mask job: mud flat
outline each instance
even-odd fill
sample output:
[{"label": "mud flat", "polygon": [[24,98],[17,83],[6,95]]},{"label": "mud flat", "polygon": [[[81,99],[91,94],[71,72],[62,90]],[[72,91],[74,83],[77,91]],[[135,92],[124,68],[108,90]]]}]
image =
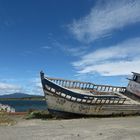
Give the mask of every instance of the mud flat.
[{"label": "mud flat", "polygon": [[0,139],[3,140],[94,140],[139,140],[140,136],[140,116],[134,116],[132,117],[126,117],[106,118],[91,118],[81,119],[61,120],[51,120],[31,119],[32,120],[19,119],[15,125],[9,126],[0,126]]}]

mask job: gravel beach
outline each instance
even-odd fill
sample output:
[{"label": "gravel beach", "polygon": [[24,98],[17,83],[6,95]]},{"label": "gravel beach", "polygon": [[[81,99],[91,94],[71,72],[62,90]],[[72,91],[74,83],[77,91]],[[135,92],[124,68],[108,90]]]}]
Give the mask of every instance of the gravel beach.
[{"label": "gravel beach", "polygon": [[135,116],[133,117],[126,117],[106,118],[91,118],[81,119],[61,120],[48,120],[34,119],[30,120],[20,119],[18,121],[15,125],[11,126],[0,126],[0,140],[94,140],[139,140],[140,138],[140,116]]}]

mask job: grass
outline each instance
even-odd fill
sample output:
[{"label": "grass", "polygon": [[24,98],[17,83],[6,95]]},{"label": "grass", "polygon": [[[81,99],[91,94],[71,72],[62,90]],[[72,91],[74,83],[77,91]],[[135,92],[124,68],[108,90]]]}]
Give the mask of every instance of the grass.
[{"label": "grass", "polygon": [[27,115],[26,114],[25,119],[51,119],[54,117],[47,111],[29,111]]},{"label": "grass", "polygon": [[61,117],[55,117],[51,115],[48,111],[43,111],[29,110],[26,116],[25,115],[25,119],[41,119],[45,120],[50,119],[69,119],[84,118],[104,118],[108,117],[106,118],[113,117],[121,117],[136,116],[140,116],[140,114],[138,113],[134,114],[126,115],[122,113],[118,114],[104,115],[100,116],[102,115],[87,116],[82,115],[84,116],[78,116],[64,117],[66,116],[59,118]]},{"label": "grass", "polygon": [[1,111],[0,112],[0,125],[12,125],[16,122],[8,116],[5,112]]}]

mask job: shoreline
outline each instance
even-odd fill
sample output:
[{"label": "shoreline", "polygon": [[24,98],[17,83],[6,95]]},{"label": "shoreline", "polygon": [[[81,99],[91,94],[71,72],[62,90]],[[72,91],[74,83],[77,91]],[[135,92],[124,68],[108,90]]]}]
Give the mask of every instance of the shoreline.
[{"label": "shoreline", "polygon": [[20,100],[30,100],[28,101],[32,100],[43,101],[45,101],[45,98],[43,97],[41,98],[0,98],[0,101],[7,101]]}]

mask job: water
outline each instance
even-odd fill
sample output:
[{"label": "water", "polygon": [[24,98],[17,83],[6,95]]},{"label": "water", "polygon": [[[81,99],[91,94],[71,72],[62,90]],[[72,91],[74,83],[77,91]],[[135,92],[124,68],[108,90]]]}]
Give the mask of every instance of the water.
[{"label": "water", "polygon": [[2,100],[4,101],[0,101],[1,104],[8,105],[16,109],[14,110],[17,112],[25,112],[31,109],[34,110],[46,110],[47,108],[46,101],[40,100],[42,101],[38,100]]}]

